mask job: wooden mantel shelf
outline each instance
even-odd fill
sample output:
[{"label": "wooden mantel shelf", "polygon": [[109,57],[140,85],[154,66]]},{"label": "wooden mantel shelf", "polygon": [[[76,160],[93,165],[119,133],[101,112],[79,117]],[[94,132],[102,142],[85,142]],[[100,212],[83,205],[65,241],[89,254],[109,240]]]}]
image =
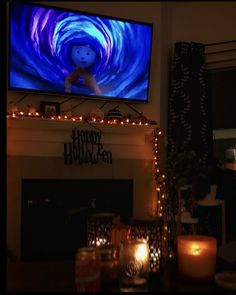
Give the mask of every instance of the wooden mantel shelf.
[{"label": "wooden mantel shelf", "polygon": [[108,149],[112,151],[114,158],[145,159],[153,159],[153,147],[152,143],[153,137],[153,132],[158,126],[154,125],[110,124],[103,124],[94,122],[90,124],[83,122],[69,120],[49,119],[37,118],[22,117],[18,118],[7,118],[7,155],[28,156],[34,156],[61,157],[63,152],[64,143],[71,142],[71,138],[72,130],[76,127],[82,130],[95,130],[97,129],[102,131],[102,143]]},{"label": "wooden mantel shelf", "polygon": [[80,127],[82,129],[92,129],[94,125],[94,127],[100,130],[105,133],[126,134],[137,134],[144,133],[148,134],[152,133],[157,126],[158,128],[157,124],[153,125],[149,124],[150,125],[128,124],[127,123],[121,124],[116,123],[110,124],[104,124],[93,122],[89,123],[69,120],[51,119],[23,117],[21,118],[7,118],[7,128],[22,129],[42,130],[69,131],[76,127]]}]

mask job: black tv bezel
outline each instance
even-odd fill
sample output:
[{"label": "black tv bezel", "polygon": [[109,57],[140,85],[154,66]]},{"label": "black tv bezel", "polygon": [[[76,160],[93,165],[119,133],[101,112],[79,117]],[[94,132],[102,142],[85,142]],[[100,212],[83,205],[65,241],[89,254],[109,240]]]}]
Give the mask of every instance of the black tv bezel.
[{"label": "black tv bezel", "polygon": [[[145,104],[149,103],[150,99],[150,91],[151,69],[152,60],[153,42],[153,23],[128,19],[127,18],[117,17],[96,13],[87,12],[87,11],[71,9],[64,7],[59,7],[51,5],[24,1],[20,2],[16,1],[10,1],[8,4],[8,23],[7,21],[8,29],[8,61],[8,65],[7,69],[8,73],[7,78],[8,76],[8,91],[13,91],[27,94],[46,95],[53,96],[68,97],[80,99],[87,99],[91,101],[96,101],[100,100],[110,102],[120,102],[132,104],[133,103],[141,104]],[[124,98],[120,97],[104,96],[92,95],[86,94],[66,93],[47,90],[37,90],[33,89],[23,88],[14,87],[10,85],[10,73],[11,49],[10,51],[11,45],[11,27],[10,23],[11,19],[11,6],[15,4],[20,4],[24,5],[25,4],[29,5],[49,8],[58,10],[62,11],[76,13],[91,16],[105,18],[119,21],[128,22],[136,24],[149,26],[151,28],[150,51],[150,55],[148,69],[148,80],[147,99],[145,100]]]}]

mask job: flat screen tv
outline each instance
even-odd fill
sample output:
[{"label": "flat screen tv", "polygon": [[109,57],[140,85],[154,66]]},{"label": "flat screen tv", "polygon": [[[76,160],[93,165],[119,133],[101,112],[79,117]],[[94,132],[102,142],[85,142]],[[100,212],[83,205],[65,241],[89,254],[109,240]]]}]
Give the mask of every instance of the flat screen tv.
[{"label": "flat screen tv", "polygon": [[93,14],[48,6],[39,4],[22,2],[10,2],[9,11],[9,90],[38,93],[76,96],[91,99],[117,100],[128,102],[148,102],[153,24],[152,24]]}]

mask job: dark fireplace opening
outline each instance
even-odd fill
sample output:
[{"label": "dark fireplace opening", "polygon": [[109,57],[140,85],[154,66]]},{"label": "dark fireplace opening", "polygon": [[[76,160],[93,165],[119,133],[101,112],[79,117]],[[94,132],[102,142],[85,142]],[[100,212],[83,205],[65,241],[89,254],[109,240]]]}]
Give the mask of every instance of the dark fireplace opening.
[{"label": "dark fireplace opening", "polygon": [[122,223],[129,224],[133,214],[133,180],[129,179],[22,179],[22,199],[21,222],[21,260],[25,261],[46,260],[73,260],[76,250],[80,247],[87,246],[87,234],[86,229],[88,215],[95,213],[108,212],[118,213]]}]

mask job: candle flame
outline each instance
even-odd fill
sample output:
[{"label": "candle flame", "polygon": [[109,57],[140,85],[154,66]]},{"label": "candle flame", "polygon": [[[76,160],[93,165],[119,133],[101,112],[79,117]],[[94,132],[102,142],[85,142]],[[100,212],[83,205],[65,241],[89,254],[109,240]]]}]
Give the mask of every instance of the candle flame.
[{"label": "candle flame", "polygon": [[138,246],[135,253],[135,258],[140,261],[140,260],[143,261],[147,259],[148,255],[147,245],[145,244],[142,244],[138,245]]},{"label": "candle flame", "polygon": [[197,245],[192,245],[191,248],[191,254],[194,255],[200,255],[201,251],[200,247]]}]

